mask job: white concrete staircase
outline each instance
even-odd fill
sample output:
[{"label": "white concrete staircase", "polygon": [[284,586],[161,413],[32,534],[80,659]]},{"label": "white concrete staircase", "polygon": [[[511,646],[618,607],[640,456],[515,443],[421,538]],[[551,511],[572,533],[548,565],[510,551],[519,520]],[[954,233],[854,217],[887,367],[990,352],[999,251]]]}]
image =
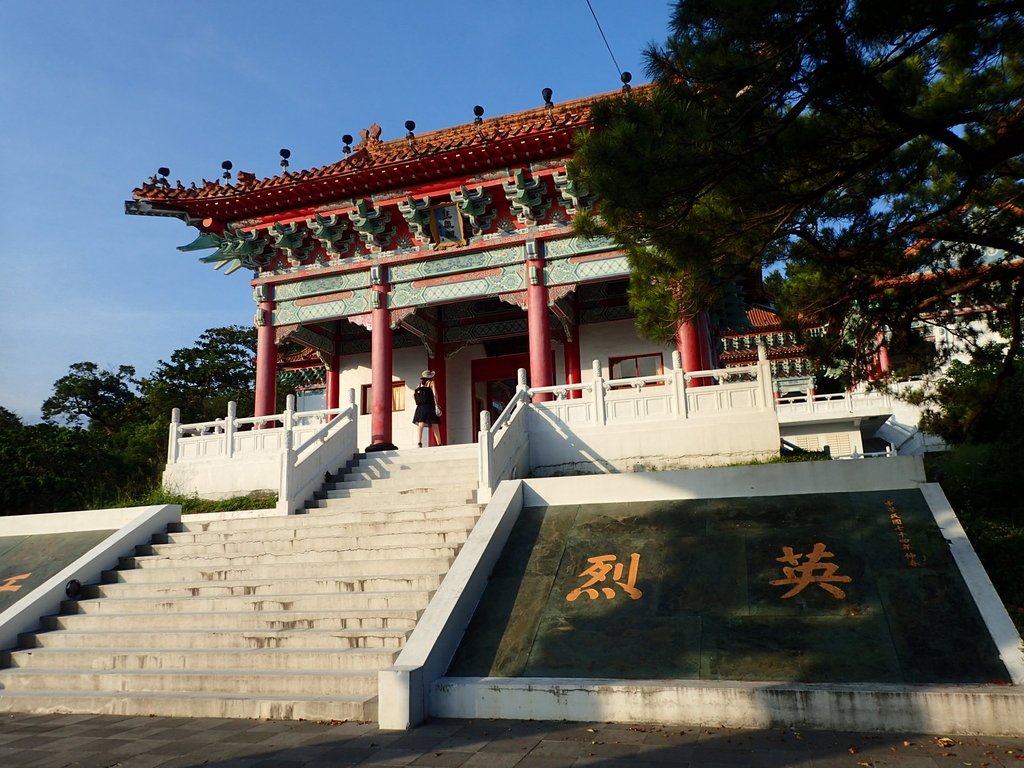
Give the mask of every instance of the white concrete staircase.
[{"label": "white concrete staircase", "polygon": [[377,671],[391,665],[476,521],[480,510],[474,502],[477,477],[476,445],[375,453],[362,459],[340,482],[328,484],[302,515],[183,522],[104,575],[105,583],[85,588],[82,599],[65,602],[62,615],[45,619],[42,631],[22,636],[19,649],[6,654],[0,677],[0,711],[66,712],[205,717],[254,717],[329,720],[376,720]]}]

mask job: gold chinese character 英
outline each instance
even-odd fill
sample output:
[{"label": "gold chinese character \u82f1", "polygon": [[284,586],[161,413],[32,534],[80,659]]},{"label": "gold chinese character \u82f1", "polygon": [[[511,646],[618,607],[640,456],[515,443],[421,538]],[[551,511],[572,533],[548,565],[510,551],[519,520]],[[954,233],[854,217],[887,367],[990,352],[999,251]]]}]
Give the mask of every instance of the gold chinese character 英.
[{"label": "gold chinese character \u82f1", "polygon": [[[781,596],[784,599],[792,597],[804,590],[808,585],[815,584],[838,600],[844,599],[846,595],[845,591],[835,585],[836,582],[847,583],[851,581],[851,577],[837,575],[838,567],[835,563],[820,562],[825,558],[832,558],[834,554],[826,550],[825,544],[820,542],[815,544],[811,552],[806,555],[794,552],[792,547],[783,546],[783,557],[776,558],[777,562],[787,563],[783,568],[786,578],[770,581],[770,585],[793,585],[789,591]],[[806,559],[801,565],[801,557]]]},{"label": "gold chinese character \u82f1", "polygon": [[23,585],[17,584],[16,582],[24,580],[33,575],[29,572],[24,574],[5,578],[0,578],[0,592],[15,592],[21,590]]},{"label": "gold chinese character \u82f1", "polygon": [[639,553],[631,553],[630,558],[629,570],[625,581],[623,581],[624,564],[617,561],[617,556],[609,554],[588,558],[589,566],[578,575],[589,580],[566,595],[566,601],[574,601],[583,593],[593,600],[598,599],[602,593],[606,599],[613,599],[617,594],[611,586],[601,586],[600,591],[594,586],[606,581],[611,573],[611,581],[618,586],[633,600],[639,599],[643,592],[635,587],[640,557]]}]

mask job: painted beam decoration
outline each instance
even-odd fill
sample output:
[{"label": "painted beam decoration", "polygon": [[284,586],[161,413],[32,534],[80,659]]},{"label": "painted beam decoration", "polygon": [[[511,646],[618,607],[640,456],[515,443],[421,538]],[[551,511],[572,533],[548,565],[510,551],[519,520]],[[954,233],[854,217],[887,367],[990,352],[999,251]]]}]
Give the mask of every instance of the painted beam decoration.
[{"label": "painted beam decoration", "polygon": [[513,265],[451,275],[423,279],[395,285],[390,296],[390,306],[394,308],[489,297],[526,288],[522,267]]},{"label": "painted beam decoration", "polygon": [[336,259],[344,258],[351,253],[351,248],[355,241],[355,235],[351,229],[349,220],[337,214],[322,216],[316,213],[311,219],[307,219],[306,223],[314,237],[329,256]]},{"label": "painted beam decoration", "polygon": [[347,214],[355,229],[366,246],[373,252],[379,252],[385,248],[397,231],[395,227],[389,227],[391,220],[391,213],[380,207],[375,207],[370,200],[362,198],[356,201],[354,209],[350,210]]},{"label": "painted beam decoration", "polygon": [[459,211],[469,223],[473,235],[480,236],[489,228],[496,215],[497,209],[491,205],[491,195],[482,186],[478,186],[471,190],[463,185],[449,193],[450,199],[459,206]]},{"label": "painted beam decoration", "polygon": [[[258,326],[275,326],[277,336],[326,355],[336,348],[362,348],[365,340],[323,336],[314,326],[369,329],[370,313],[377,303],[390,309],[396,344],[423,343],[430,349],[440,340],[440,327],[428,308],[448,322],[467,306],[483,312],[496,298],[524,308],[526,292],[524,242],[544,243],[548,297],[567,337],[573,330],[576,306],[562,299],[580,285],[615,280],[629,274],[624,256],[608,240],[565,237],[572,233],[572,215],[593,205],[593,195],[567,175],[576,133],[587,127],[594,97],[384,141],[380,125],[371,125],[337,163],[262,179],[239,172],[236,181],[170,185],[165,170],[135,191],[128,213],[172,215],[197,228],[201,233],[180,251],[213,251],[199,260],[227,273],[253,271]],[[454,331],[459,344],[469,339],[527,332],[508,310],[494,317],[471,316],[456,323],[468,326],[491,323],[493,327]],[[388,275],[388,291],[373,291],[369,275],[376,269]]]}]

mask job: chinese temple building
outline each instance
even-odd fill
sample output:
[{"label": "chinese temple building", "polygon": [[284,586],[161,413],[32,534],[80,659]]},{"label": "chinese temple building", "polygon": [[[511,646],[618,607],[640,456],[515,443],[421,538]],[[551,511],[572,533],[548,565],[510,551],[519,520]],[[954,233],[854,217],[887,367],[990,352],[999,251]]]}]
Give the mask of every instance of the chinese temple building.
[{"label": "chinese temple building", "polygon": [[342,159],[332,165],[294,172],[287,170],[288,150],[282,150],[284,173],[262,180],[242,170],[231,178],[186,186],[168,182],[166,169],[134,191],[128,214],[176,217],[199,230],[199,236],[181,251],[213,250],[201,260],[227,272],[251,271],[258,339],[255,417],[275,413],[278,386],[293,388],[320,407],[338,408],[343,390],[356,391],[361,445],[414,445],[412,393],[424,368],[433,371],[442,420],[441,442],[464,443],[475,439],[480,411],[500,412],[516,386],[516,370],[527,368],[531,387],[586,381],[596,360],[608,378],[662,373],[677,348],[686,372],[716,367],[715,342],[705,317],[679,326],[674,346],[638,339],[625,296],[629,270],[626,257],[609,239],[575,237],[573,215],[594,203],[593,195],[566,172],[578,132],[587,130],[594,97],[484,120],[482,107],[472,123],[418,135],[410,121],[404,137],[384,142],[378,124],[362,131],[357,143],[347,136]]}]

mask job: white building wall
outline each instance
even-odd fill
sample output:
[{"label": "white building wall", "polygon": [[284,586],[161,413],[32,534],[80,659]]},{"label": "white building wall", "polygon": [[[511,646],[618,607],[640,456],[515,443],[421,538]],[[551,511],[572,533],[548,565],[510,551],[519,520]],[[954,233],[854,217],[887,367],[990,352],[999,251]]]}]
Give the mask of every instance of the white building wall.
[{"label": "white building wall", "polygon": [[779,425],[782,438],[806,450],[819,451],[828,446],[832,456],[847,456],[853,453],[864,453],[863,442],[859,427],[853,425],[852,420],[844,422],[825,422]]},{"label": "white building wall", "polygon": [[664,345],[639,338],[636,334],[633,319],[620,320],[584,325],[580,327],[582,382],[588,382],[593,379],[592,364],[595,359],[600,362],[603,376],[607,378],[609,374],[608,366],[609,358],[660,352],[662,356],[662,365],[665,370],[671,367],[671,354],[676,348],[672,345]]},{"label": "white building wall", "polygon": [[[392,413],[392,442],[399,448],[414,447],[416,443],[412,418],[415,408],[413,393],[427,361],[425,349],[421,346],[393,350],[393,360],[392,381],[405,381],[405,409]],[[370,353],[345,356],[342,360],[342,369],[339,377],[343,403],[348,389],[355,390],[357,407],[360,403],[362,386],[371,384],[372,377]],[[371,444],[371,413],[361,411],[358,420],[358,445],[361,450]]]}]

